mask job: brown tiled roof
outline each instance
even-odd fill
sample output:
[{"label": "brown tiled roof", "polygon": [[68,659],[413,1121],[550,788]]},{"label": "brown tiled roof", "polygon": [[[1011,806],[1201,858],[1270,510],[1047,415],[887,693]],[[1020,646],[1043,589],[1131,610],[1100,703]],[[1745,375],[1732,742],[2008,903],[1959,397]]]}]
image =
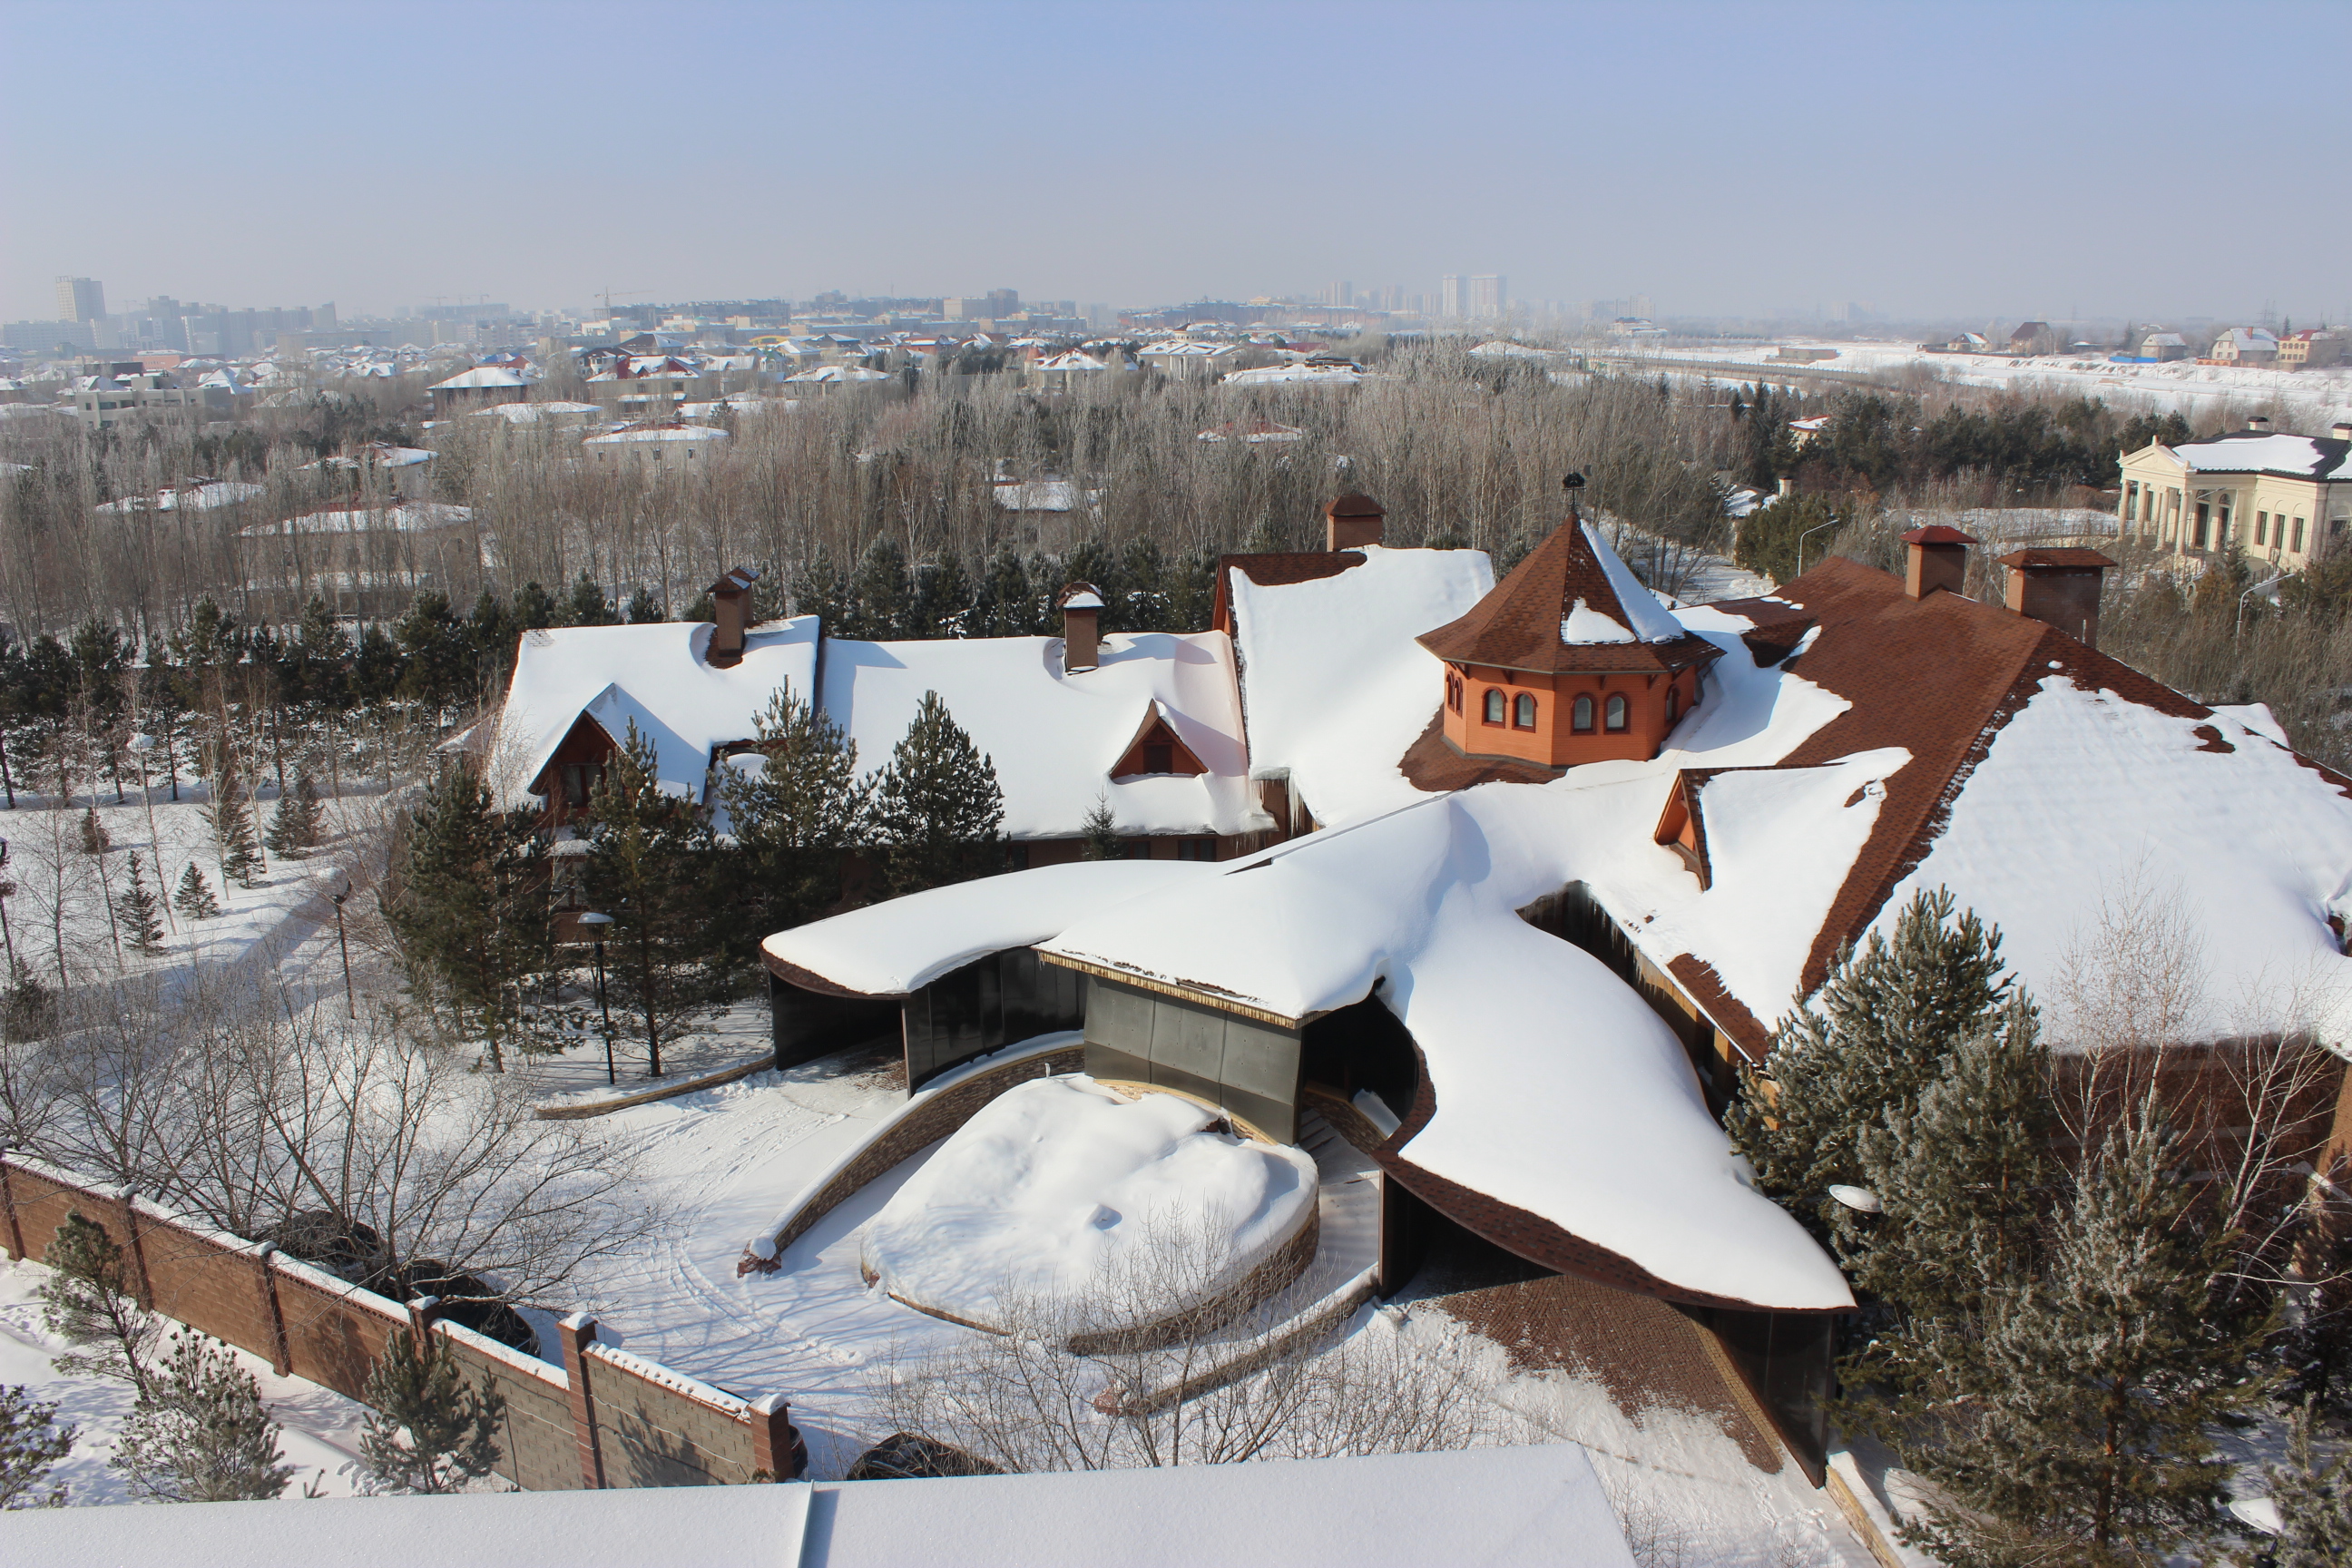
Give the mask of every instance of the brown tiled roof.
[{"label": "brown tiled roof", "polygon": [[1444,738],[1442,711],[1434,714],[1428,726],[1400,760],[1399,768],[1416,788],[1431,793],[1446,793],[1489,782],[1547,784],[1558,776],[1553,771],[1530,763],[1468,757],[1456,751]]},{"label": "brown tiled roof", "polygon": [[2039,567],[2080,568],[2113,568],[2118,563],[2095,550],[2082,548],[2032,548],[2020,550],[1998,558],[2000,564],[2014,568]]},{"label": "brown tiled roof", "polygon": [[1285,585],[1335,576],[1365,562],[1367,558],[1360,550],[1228,554],[1219,558],[1211,627],[1231,633],[1230,572],[1238,569],[1253,583],[1261,586]]},{"label": "brown tiled roof", "polygon": [[1562,625],[1578,601],[1631,629],[1634,623],[1610,582],[1580,522],[1572,519],[1535,549],[1507,578],[1462,616],[1415,639],[1434,655],[1453,662],[1546,673],[1574,671],[1670,672],[1710,661],[1719,651],[1705,639],[1688,635],[1669,643],[1569,644],[1563,640]]},{"label": "brown tiled roof", "polygon": [[1942,543],[1972,544],[1980,542],[1976,537],[1951,526],[1941,524],[1929,524],[1912,530],[1900,536],[1903,542],[1908,543]]}]

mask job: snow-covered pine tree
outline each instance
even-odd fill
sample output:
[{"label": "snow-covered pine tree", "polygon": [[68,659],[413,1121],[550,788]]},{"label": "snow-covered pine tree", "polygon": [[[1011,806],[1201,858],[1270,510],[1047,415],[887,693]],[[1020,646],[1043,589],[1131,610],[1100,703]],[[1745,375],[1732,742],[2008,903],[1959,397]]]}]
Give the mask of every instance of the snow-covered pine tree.
[{"label": "snow-covered pine tree", "polygon": [[504,1416],[505,1402],[492,1386],[477,1387],[464,1380],[444,1336],[427,1331],[421,1352],[415,1333],[392,1332],[370,1373],[362,1398],[371,1410],[361,1436],[362,1463],[370,1492],[436,1493],[454,1491],[491,1472],[502,1456],[495,1438]]},{"label": "snow-covered pine tree", "polygon": [[129,885],[117,898],[117,917],[132,950],[143,953],[161,952],[164,937],[162,917],[162,900],[145,882],[142,857],[136,849],[128,855]]},{"label": "snow-covered pine tree", "polygon": [[661,1076],[660,1049],[713,994],[714,907],[717,901],[707,885],[711,836],[706,816],[661,787],[656,748],[632,723],[624,745],[611,759],[590,803],[594,824],[583,879],[591,907],[615,917],[607,937],[615,987],[643,1024],[651,1077]]},{"label": "snow-covered pine tree", "polygon": [[1800,1006],[1780,1030],[1768,1061],[1772,1081],[1747,1079],[1726,1120],[1735,1144],[1754,1163],[1760,1187],[1819,1230],[1831,1226],[1835,1205],[1826,1194],[1830,1184],[1863,1184],[1859,1145],[1864,1129],[1880,1125],[1890,1113],[1908,1112],[1963,1040],[1990,1023],[2007,1001],[2011,983],[2002,972],[1999,934],[1968,910],[1954,919],[1955,900],[1947,889],[1917,894],[1897,917],[1891,941],[1874,931],[1860,952],[1844,952],[1811,1004]]},{"label": "snow-covered pine tree", "polygon": [[992,763],[956,723],[937,692],[926,691],[914,721],[877,784],[875,818],[887,853],[889,890],[896,895],[961,881],[997,870],[1004,798]]},{"label": "snow-covered pine tree", "polygon": [[938,561],[918,567],[908,610],[908,635],[920,637],[942,638],[971,636],[975,592],[960,558],[951,551],[945,551]]},{"label": "snow-covered pine tree", "polygon": [[845,611],[847,621],[845,636],[881,639],[907,636],[913,593],[905,554],[896,538],[887,531],[877,535],[849,579]]},{"label": "snow-covered pine tree", "polygon": [[732,879],[736,917],[725,922],[722,936],[730,940],[730,963],[756,964],[756,945],[765,933],[802,923],[840,900],[842,858],[866,837],[871,785],[858,784],[856,744],[832,718],[794,694],[787,683],[755,721],[756,745],[765,761],[759,768],[721,765],[717,786],[747,873]]},{"label": "snow-covered pine tree", "polygon": [[210,828],[223,881],[235,880],[240,887],[252,888],[262,868],[250,802],[225,741],[221,745],[204,814]]},{"label": "snow-covered pine tree", "polygon": [[504,1071],[506,1048],[518,1031],[520,985],[553,964],[547,910],[549,868],[528,814],[497,812],[488,786],[470,766],[452,765],[430,782],[411,822],[402,891],[386,909],[386,916],[411,964],[436,985],[457,1016],[459,1031],[483,1040],[495,1071]]},{"label": "snow-covered pine tree", "polygon": [[631,625],[641,625],[662,622],[667,618],[659,600],[650,588],[640,586],[630,596],[625,612],[627,623]]},{"label": "snow-covered pine tree", "polygon": [[211,888],[197,864],[192,860],[188,864],[173,899],[173,907],[183,916],[194,921],[216,917],[221,911]]},{"label": "snow-covered pine tree", "polygon": [[56,1424],[57,1405],[35,1403],[24,1386],[0,1386],[0,1511],[42,1507],[62,1507],[68,1500],[68,1489],[62,1486],[43,1489],[43,1485],[55,1464],[68,1454],[79,1434],[75,1426]]},{"label": "snow-covered pine tree", "polygon": [[602,588],[583,569],[573,584],[566,606],[566,625],[592,626],[613,624],[615,618],[614,606],[605,596]]},{"label": "snow-covered pine tree", "polygon": [[80,847],[84,853],[101,856],[110,851],[112,847],[110,834],[92,805],[87,808],[80,823]]},{"label": "snow-covered pine tree", "polygon": [[51,1273],[36,1288],[45,1325],[74,1348],[51,1359],[58,1370],[120,1379],[130,1383],[143,1399],[155,1387],[154,1355],[163,1321],[143,1310],[133,1292],[130,1263],[123,1249],[102,1226],[70,1209],[42,1255]]},{"label": "snow-covered pine tree", "polygon": [[1953,1358],[1953,1399],[1937,1408],[1935,1426],[1905,1435],[1896,1451],[1953,1501],[1912,1534],[1951,1568],[2007,1568],[2026,1562],[2149,1563],[2218,1525],[2231,1463],[2217,1454],[2213,1433],[2243,1421],[2271,1386],[2252,1363],[2271,1324],[2267,1317],[2230,1300],[2221,1286],[2231,1261],[2230,1239],[2204,1225],[2181,1164],[2181,1148],[2151,1102],[2093,1149],[2053,1226],[2046,1263],[2033,1279],[1990,1301],[1982,1341]]},{"label": "snow-covered pine tree", "polygon": [[0,1037],[11,1042],[25,1042],[45,1037],[57,1025],[57,994],[42,981],[37,973],[21,960],[10,960],[12,978],[5,992],[0,994]]},{"label": "snow-covered pine tree", "polygon": [[132,1409],[110,1464],[123,1474],[134,1497],[167,1502],[268,1500],[282,1494],[296,1468],[279,1461],[279,1427],[263,1405],[256,1379],[240,1366],[229,1348],[190,1331],[174,1334],[150,1387]]},{"label": "snow-covered pine tree", "polygon": [[989,561],[978,595],[978,605],[984,614],[985,625],[979,636],[1031,636],[1039,629],[1036,599],[1019,555],[1007,544]]},{"label": "snow-covered pine tree", "polygon": [[2314,1457],[2309,1410],[2297,1413],[2290,1441],[2289,1467],[2268,1468],[2269,1493],[2280,1514],[2281,1530],[2272,1548],[2271,1568],[2338,1568],[2352,1561],[2352,1453],[2339,1454],[2331,1463],[2322,1463]]},{"label": "snow-covered pine tree", "polygon": [[288,859],[300,859],[318,845],[323,835],[324,807],[307,765],[298,769],[294,787],[278,800],[265,840],[268,848]]},{"label": "snow-covered pine tree", "polygon": [[1090,861],[1116,860],[1125,858],[1125,843],[1118,830],[1115,816],[1106,795],[1098,795],[1097,802],[1082,821],[1083,858]]}]

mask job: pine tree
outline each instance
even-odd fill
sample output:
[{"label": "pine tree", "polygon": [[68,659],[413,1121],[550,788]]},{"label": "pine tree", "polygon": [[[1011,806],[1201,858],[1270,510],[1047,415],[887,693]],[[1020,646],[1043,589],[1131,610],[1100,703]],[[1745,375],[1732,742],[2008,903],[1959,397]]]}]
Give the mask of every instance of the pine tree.
[{"label": "pine tree", "polygon": [[912,596],[911,583],[904,553],[896,538],[887,532],[876,536],[849,580],[848,603],[842,607],[843,636],[883,639],[907,636]]},{"label": "pine tree", "polygon": [[134,849],[128,857],[129,886],[116,900],[118,921],[128,934],[130,945],[136,952],[151,954],[162,951],[164,937],[161,898],[145,885],[141,854]]},{"label": "pine tree", "polygon": [[150,1391],[142,1396],[125,1425],[110,1464],[125,1476],[131,1492],[142,1499],[169,1502],[268,1500],[282,1494],[296,1468],[279,1462],[278,1427],[263,1405],[256,1379],[240,1366],[229,1349],[192,1331],[174,1334]]},{"label": "pine tree", "polygon": [[974,591],[959,556],[948,551],[936,562],[919,570],[908,612],[908,635],[929,639],[974,636]]},{"label": "pine tree", "polygon": [[86,809],[80,824],[80,847],[84,853],[101,856],[110,851],[112,847],[110,834],[100,818],[93,805]]},{"label": "pine tree", "polygon": [[245,889],[253,887],[260,872],[261,863],[249,800],[236,767],[226,738],[218,746],[218,756],[204,815],[210,827],[224,883],[233,880]]},{"label": "pine tree", "polygon": [[106,1229],[71,1209],[43,1252],[43,1260],[52,1271],[37,1289],[45,1326],[75,1348],[51,1359],[58,1370],[119,1379],[131,1384],[143,1400],[155,1390],[154,1353],[163,1322],[145,1310],[132,1293],[131,1262]]},{"label": "pine tree", "polygon": [[211,888],[195,861],[190,861],[173,898],[173,908],[188,920],[199,921],[217,916],[221,911]]},{"label": "pine tree", "polygon": [[278,798],[265,840],[268,848],[289,859],[300,859],[318,845],[323,834],[324,808],[308,767],[299,769],[293,789]]},{"label": "pine tree", "polygon": [[856,781],[856,746],[831,717],[793,693],[788,684],[772,696],[768,709],[755,720],[757,749],[763,758],[758,766],[723,765],[719,773],[719,792],[745,871],[733,878],[740,914],[725,922],[730,963],[756,963],[756,944],[769,933],[805,921],[840,899],[843,856],[866,838],[872,788]]},{"label": "pine tree", "polygon": [[634,591],[627,604],[626,617],[628,624],[636,625],[662,622],[667,618],[659,600],[651,589],[641,586]]},{"label": "pine tree", "polygon": [[2204,1226],[2180,1164],[2181,1148],[2150,1103],[2094,1149],[2053,1227],[2045,1266],[2018,1289],[1992,1301],[1983,1341],[1962,1357],[1937,1422],[1896,1435],[1903,1460],[1937,1484],[1956,1507],[1937,1510],[1915,1538],[1953,1568],[2004,1568],[2025,1561],[2148,1564],[2218,1524],[2231,1464],[2217,1454],[2213,1432],[2243,1423],[2269,1389],[2252,1364],[2271,1323],[2224,1295],[2231,1238]]},{"label": "pine tree", "polygon": [[1082,821],[1083,858],[1090,861],[1116,860],[1125,858],[1125,841],[1118,831],[1116,818],[1106,795],[1098,795],[1097,802]]},{"label": "pine tree", "polygon": [[55,1028],[58,1016],[57,995],[23,960],[11,960],[12,979],[5,993],[0,994],[0,1038],[19,1043],[46,1037]]},{"label": "pine tree", "polygon": [[439,1493],[453,1491],[492,1472],[502,1456],[495,1437],[505,1415],[505,1402],[493,1386],[472,1386],[463,1379],[445,1337],[427,1331],[420,1353],[417,1334],[393,1332],[370,1373],[362,1398],[372,1408],[361,1437],[362,1468],[371,1492]]},{"label": "pine tree", "polygon": [[990,561],[978,596],[983,614],[983,627],[980,634],[993,637],[1029,636],[1039,630],[1035,597],[1019,555],[1008,545],[1002,548]]},{"label": "pine tree", "polygon": [[451,765],[429,784],[411,824],[403,889],[385,912],[409,962],[435,983],[458,1016],[460,1030],[485,1041],[494,1070],[504,1071],[506,1048],[519,1030],[520,987],[529,977],[552,967],[552,947],[547,915],[548,864],[528,812],[499,813],[488,786],[470,765]]},{"label": "pine tree", "polygon": [[998,835],[1003,816],[1003,795],[992,763],[956,723],[936,692],[926,691],[915,720],[877,782],[875,796],[876,824],[887,851],[889,889],[897,895],[967,879],[998,869]]},{"label": "pine tree", "polygon": [[1811,1004],[1801,1005],[1780,1031],[1768,1062],[1773,1080],[1747,1079],[1726,1121],[1736,1146],[1754,1163],[1759,1186],[1816,1228],[1827,1232],[1836,1207],[1826,1193],[1831,1184],[1864,1184],[1860,1145],[1864,1131],[1894,1113],[1907,1113],[1963,1040],[1990,1025],[2008,1000],[2011,984],[2001,969],[1999,930],[1986,928],[1970,910],[1953,918],[1954,899],[1942,889],[1920,894],[1898,915],[1891,942],[1874,931],[1860,952],[1843,952]]},{"label": "pine tree", "polygon": [[0,1386],[0,1511],[65,1505],[68,1497],[65,1487],[40,1489],[53,1466],[68,1454],[79,1434],[75,1426],[56,1424],[57,1405],[35,1403],[24,1386]]},{"label": "pine tree", "polygon": [[660,1048],[712,994],[713,903],[703,883],[710,859],[709,827],[701,813],[662,788],[655,746],[631,725],[625,743],[610,761],[590,803],[594,823],[583,879],[593,907],[615,918],[607,938],[615,957],[611,973],[643,1023],[651,1077],[661,1076]]},{"label": "pine tree", "polygon": [[2290,1467],[2268,1468],[2270,1494],[2280,1513],[2281,1529],[2273,1547],[2272,1568],[2337,1568],[2352,1560],[2352,1454],[2341,1455],[2324,1466],[2315,1460],[2311,1446],[2310,1414],[2307,1410],[2296,1413],[2289,1450]]},{"label": "pine tree", "polygon": [[593,626],[612,624],[615,618],[613,605],[606,598],[601,586],[583,570],[573,584],[566,607],[566,624],[582,626]]}]

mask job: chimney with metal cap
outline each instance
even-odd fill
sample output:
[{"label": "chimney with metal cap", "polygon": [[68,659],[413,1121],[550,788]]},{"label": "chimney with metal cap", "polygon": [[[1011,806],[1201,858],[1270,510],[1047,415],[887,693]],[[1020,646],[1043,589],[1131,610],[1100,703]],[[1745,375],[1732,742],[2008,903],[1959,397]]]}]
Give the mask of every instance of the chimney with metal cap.
[{"label": "chimney with metal cap", "polygon": [[1099,668],[1098,616],[1104,604],[1099,592],[1092,584],[1078,582],[1066,586],[1057,602],[1063,615],[1064,635],[1064,663],[1066,674],[1074,674]]},{"label": "chimney with metal cap", "polygon": [[1916,529],[1900,536],[1908,548],[1906,595],[1916,601],[1939,590],[1960,595],[1966,584],[1967,547],[1979,542],[1973,536],[1946,525],[1935,524]]},{"label": "chimney with metal cap", "polygon": [[2009,569],[2005,597],[2010,610],[2056,627],[2091,647],[2096,647],[2101,595],[2105,571],[2117,564],[2101,552],[2084,548],[2036,548],[2017,551],[2000,558],[2000,564]]},{"label": "chimney with metal cap", "polygon": [[1339,496],[1327,506],[1327,550],[1335,552],[1381,544],[1384,534],[1384,510],[1370,496],[1352,492]]},{"label": "chimney with metal cap", "polygon": [[2330,435],[2333,439],[2352,441],[2352,421],[2338,420],[2331,427]]},{"label": "chimney with metal cap", "polygon": [[2268,416],[2257,414],[2249,416],[2245,422],[2245,429],[2250,432],[2271,433],[2273,423]]},{"label": "chimney with metal cap", "polygon": [[726,574],[706,590],[713,602],[715,628],[707,655],[707,663],[715,668],[730,668],[741,661],[751,622],[750,592],[761,574],[757,568],[738,567]]}]

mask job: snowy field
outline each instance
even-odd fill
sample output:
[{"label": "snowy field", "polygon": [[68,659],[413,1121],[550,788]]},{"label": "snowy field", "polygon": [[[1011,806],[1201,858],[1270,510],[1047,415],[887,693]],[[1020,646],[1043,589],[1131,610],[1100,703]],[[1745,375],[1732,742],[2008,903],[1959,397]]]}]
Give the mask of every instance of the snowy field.
[{"label": "snowy field", "polygon": [[1772,380],[1775,370],[1819,370],[1864,374],[1927,366],[1946,383],[2035,394],[2100,398],[2123,408],[2179,413],[2191,419],[2276,405],[2318,434],[2352,410],[2352,366],[2298,371],[2177,362],[2164,364],[2116,364],[2100,358],[1929,353],[1910,343],[1791,339],[1786,347],[1834,351],[1835,357],[1805,366],[1775,362],[1782,343],[1663,348],[1651,353],[1605,354],[1611,361],[1636,365],[1649,358],[1671,366],[1702,361],[1721,363],[1724,382]]}]

